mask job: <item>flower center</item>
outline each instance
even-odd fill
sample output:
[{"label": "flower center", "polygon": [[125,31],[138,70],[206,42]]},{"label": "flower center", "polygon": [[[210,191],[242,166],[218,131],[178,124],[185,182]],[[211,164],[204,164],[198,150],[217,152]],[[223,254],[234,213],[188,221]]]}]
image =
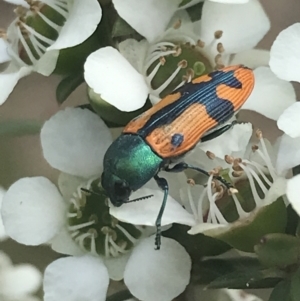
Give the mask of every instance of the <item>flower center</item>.
[{"label": "flower center", "polygon": [[36,63],[46,51],[48,47],[54,43],[58,36],[60,30],[67,18],[68,14],[68,2],[65,0],[59,0],[47,1],[47,5],[41,1],[26,0],[29,6],[28,9],[21,6],[17,7],[15,11],[17,18],[9,27],[6,33],[2,32],[1,37],[6,37],[8,44],[8,52],[11,57],[16,60],[19,64],[24,65],[24,63],[28,65],[32,65]]},{"label": "flower center", "polygon": [[[235,158],[231,156],[225,156],[226,163],[230,165],[230,168],[224,170],[220,168],[215,169],[211,174],[206,186],[203,190],[195,206],[191,196],[191,187],[187,187],[191,207],[196,218],[199,223],[209,223],[226,225],[239,219],[248,217],[252,211],[272,203],[278,199],[278,194],[275,200],[274,197],[268,197],[268,193],[279,177],[276,173],[271,161],[266,144],[260,130],[256,134],[259,140],[259,144],[252,147],[254,158],[250,159]],[[225,193],[226,191],[222,185],[213,179],[213,175],[221,175],[227,180],[233,182],[237,190],[237,193]],[[209,158],[214,159],[215,156],[209,152]],[[281,195],[285,194],[283,190]]]},{"label": "flower center", "polygon": [[[212,41],[208,46],[203,41],[194,39],[179,32],[175,37],[170,37],[168,41],[164,41],[157,43],[149,48],[144,71],[146,75],[146,80],[149,86],[152,90],[152,94],[157,97],[161,98],[167,95],[187,82],[189,82],[196,77],[209,73],[215,69],[223,68],[222,54],[224,50],[223,44],[217,41],[222,37],[223,32],[220,30],[214,33],[214,37]],[[179,19],[173,27],[175,31],[181,27],[181,23]]]},{"label": "flower center", "polygon": [[[121,222],[116,219],[109,214],[108,200],[99,184],[99,180],[93,180],[88,182],[85,186],[79,186],[71,199],[67,217],[68,217],[68,229],[75,242],[83,249],[95,255],[103,255],[106,257],[116,257],[125,253],[130,250],[141,236],[145,228]],[[81,190],[81,188],[94,191],[96,193],[88,193]]]}]

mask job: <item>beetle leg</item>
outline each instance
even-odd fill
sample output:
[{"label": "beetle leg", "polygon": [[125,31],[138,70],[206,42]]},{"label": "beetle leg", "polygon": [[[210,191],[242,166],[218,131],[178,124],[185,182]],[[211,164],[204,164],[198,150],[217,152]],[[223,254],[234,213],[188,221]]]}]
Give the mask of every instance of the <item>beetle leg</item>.
[{"label": "beetle leg", "polygon": [[156,230],[156,235],[155,240],[156,250],[158,250],[160,249],[161,241],[161,221],[162,217],[166,204],[169,190],[168,183],[165,178],[162,178],[157,175],[155,175],[154,178],[159,187],[164,191],[164,196],[162,204],[155,223],[157,231]]},{"label": "beetle leg", "polygon": [[212,132],[201,138],[200,142],[205,142],[213,139],[219,136],[224,133],[230,129],[236,124],[237,124],[237,121],[232,121],[232,123],[226,125]]},{"label": "beetle leg", "polygon": [[[209,177],[210,175],[210,173],[198,167],[192,166],[184,162],[182,162],[177,164],[171,168],[167,167],[164,168],[165,171],[170,172],[181,172],[187,169],[190,169],[195,170]],[[216,179],[222,183],[228,189],[233,188],[233,186],[232,184],[227,182],[223,177],[219,176],[214,176],[214,179]]]}]

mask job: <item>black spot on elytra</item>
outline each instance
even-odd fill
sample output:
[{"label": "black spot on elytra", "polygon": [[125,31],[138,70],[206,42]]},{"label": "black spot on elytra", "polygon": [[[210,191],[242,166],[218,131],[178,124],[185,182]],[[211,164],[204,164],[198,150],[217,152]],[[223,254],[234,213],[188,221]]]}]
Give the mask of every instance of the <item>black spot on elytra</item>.
[{"label": "black spot on elytra", "polygon": [[179,133],[175,133],[172,137],[171,140],[171,144],[175,147],[179,147],[182,143],[184,139],[184,136],[183,135]]}]

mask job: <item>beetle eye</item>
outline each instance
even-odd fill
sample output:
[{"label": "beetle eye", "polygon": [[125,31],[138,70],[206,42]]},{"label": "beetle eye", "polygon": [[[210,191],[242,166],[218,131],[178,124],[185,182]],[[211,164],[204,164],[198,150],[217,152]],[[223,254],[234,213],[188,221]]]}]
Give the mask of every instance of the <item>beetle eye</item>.
[{"label": "beetle eye", "polygon": [[114,190],[116,195],[121,198],[124,199],[128,198],[130,194],[130,189],[127,184],[123,181],[119,181],[121,182],[116,182],[114,186]]}]

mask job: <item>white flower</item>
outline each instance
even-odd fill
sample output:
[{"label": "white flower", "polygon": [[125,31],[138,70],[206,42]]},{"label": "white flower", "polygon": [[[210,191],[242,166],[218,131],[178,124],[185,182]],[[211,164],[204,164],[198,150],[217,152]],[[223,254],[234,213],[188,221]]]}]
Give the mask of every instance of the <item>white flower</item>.
[{"label": "white flower", "polygon": [[38,290],[41,284],[42,277],[40,272],[33,266],[29,264],[20,264],[14,266],[8,256],[4,253],[0,251],[0,295],[1,301],[36,301],[40,300],[32,295]]},{"label": "white flower", "polygon": [[[271,204],[286,193],[286,180],[285,178],[288,167],[286,166],[280,170],[275,168],[275,156],[273,152],[271,144],[266,140],[262,138],[261,132],[256,132],[259,139],[259,144],[255,145],[248,143],[252,133],[251,124],[234,125],[234,128],[223,135],[210,142],[200,144],[192,154],[186,157],[186,161],[195,166],[200,166],[205,170],[211,170],[214,168],[213,172],[209,178],[205,187],[198,185],[192,187],[188,186],[183,186],[182,193],[182,199],[184,207],[189,211],[193,213],[196,224],[189,231],[190,234],[204,233],[205,235],[214,236],[219,235],[227,231],[236,225],[235,221],[241,221],[246,220],[251,221],[260,208]],[[233,184],[239,189],[239,187],[243,188],[242,184],[248,182],[247,186],[251,191],[253,199],[253,204],[248,202],[241,204],[239,196],[234,193],[228,198],[223,186],[219,183],[213,180],[213,175],[222,175],[228,177]],[[222,206],[231,203],[230,216],[223,214]],[[277,156],[277,160],[283,160],[281,151]],[[220,171],[223,167],[224,172]],[[222,197],[224,201],[222,205]]]},{"label": "white flower", "polygon": [[[126,111],[136,110],[144,105],[148,95],[153,103],[158,102],[161,98],[193,77],[209,72],[216,66],[238,64],[242,63],[252,68],[256,68],[255,72],[256,85],[252,94],[243,108],[254,110],[270,118],[277,119],[283,110],[296,100],[295,93],[290,83],[280,80],[272,73],[268,67],[258,68],[268,64],[269,55],[267,51],[252,49],[262,38],[269,29],[270,23],[258,0],[251,0],[245,4],[225,4],[206,1],[203,6],[202,19],[198,22],[193,23],[183,9],[178,11],[177,1],[161,1],[157,3],[151,0],[142,2],[134,0],[120,1],[114,0],[115,7],[118,12],[132,27],[147,39],[138,42],[132,39],[125,40],[118,45],[118,50],[111,47],[101,48],[90,55],[85,64],[85,79],[88,85],[106,101],[121,110]],[[132,14],[132,7],[136,7],[136,13]]]},{"label": "white flower", "polygon": [[[298,50],[300,46],[300,23],[295,23],[280,33],[274,42],[271,48],[270,55],[270,66],[272,71],[280,78],[287,81],[295,81],[300,82],[300,74],[299,70],[300,66],[300,56]],[[292,104],[283,112],[277,122],[278,128],[285,132],[285,133],[293,138],[300,137],[300,121],[299,117],[300,111],[300,107],[298,102]]]},{"label": "white flower", "polygon": [[[300,151],[299,153],[300,145],[300,137],[294,138],[284,134],[278,140],[278,156],[276,164],[279,171],[289,169],[294,167],[299,166],[300,162]],[[299,216],[300,214],[299,188],[300,182],[300,176],[297,175],[287,181],[287,189],[286,193],[288,200],[291,204]]]},{"label": "white flower", "polygon": [[[145,227],[140,225],[154,225],[163,197],[163,191],[144,188],[133,194],[131,199],[151,194],[155,195],[148,200],[137,202],[143,204],[145,212],[151,214],[152,220],[145,219],[143,214],[139,217],[135,216],[135,203],[123,205],[125,215],[130,215],[133,222],[125,223],[112,216],[114,209],[108,207],[105,196],[90,195],[82,191],[81,187],[94,190],[98,188],[99,180],[93,180],[101,175],[103,156],[112,140],[109,131],[99,117],[87,110],[69,108],[54,115],[42,128],[41,139],[44,155],[49,164],[63,172],[59,178],[59,190],[48,179],[41,177],[20,179],[10,187],[4,198],[2,210],[3,221],[8,235],[19,242],[29,245],[36,245],[49,242],[53,249],[58,252],[75,256],[58,260],[50,265],[46,271],[44,284],[46,301],[64,299],[72,301],[83,293],[81,288],[86,282],[90,283],[88,300],[105,300],[109,279],[119,280],[123,279],[132,293],[139,298],[147,301],[153,294],[153,287],[160,288],[156,300],[171,300],[184,290],[189,281],[191,264],[190,259],[184,248],[172,239],[163,239],[160,252],[154,251],[154,237],[150,235],[156,231],[151,227]],[[175,222],[193,225],[193,217],[180,206],[173,198],[169,197],[162,222],[163,226]],[[68,293],[70,286],[77,288],[72,295]],[[168,291],[165,290],[158,284],[168,286]],[[84,269],[85,273],[76,272]],[[100,278],[102,285],[98,285]]]},{"label": "white flower", "polygon": [[[101,19],[101,8],[97,0],[91,0],[87,3],[80,0],[45,0],[41,1],[18,1],[13,3],[23,5],[16,9],[17,18],[10,24],[6,32],[0,30],[0,63],[9,62],[8,66],[0,75],[0,91],[1,89],[0,104],[3,104],[16,85],[19,79],[34,71],[45,75],[49,75],[54,71],[59,54],[59,50],[80,44],[92,35]],[[41,27],[45,31],[41,33]]]},{"label": "white flower", "polygon": [[[7,235],[6,235],[3,223],[1,216],[0,214],[0,242],[6,239],[7,239]],[[3,198],[6,191],[4,189],[0,187],[0,210],[1,210]]]}]

